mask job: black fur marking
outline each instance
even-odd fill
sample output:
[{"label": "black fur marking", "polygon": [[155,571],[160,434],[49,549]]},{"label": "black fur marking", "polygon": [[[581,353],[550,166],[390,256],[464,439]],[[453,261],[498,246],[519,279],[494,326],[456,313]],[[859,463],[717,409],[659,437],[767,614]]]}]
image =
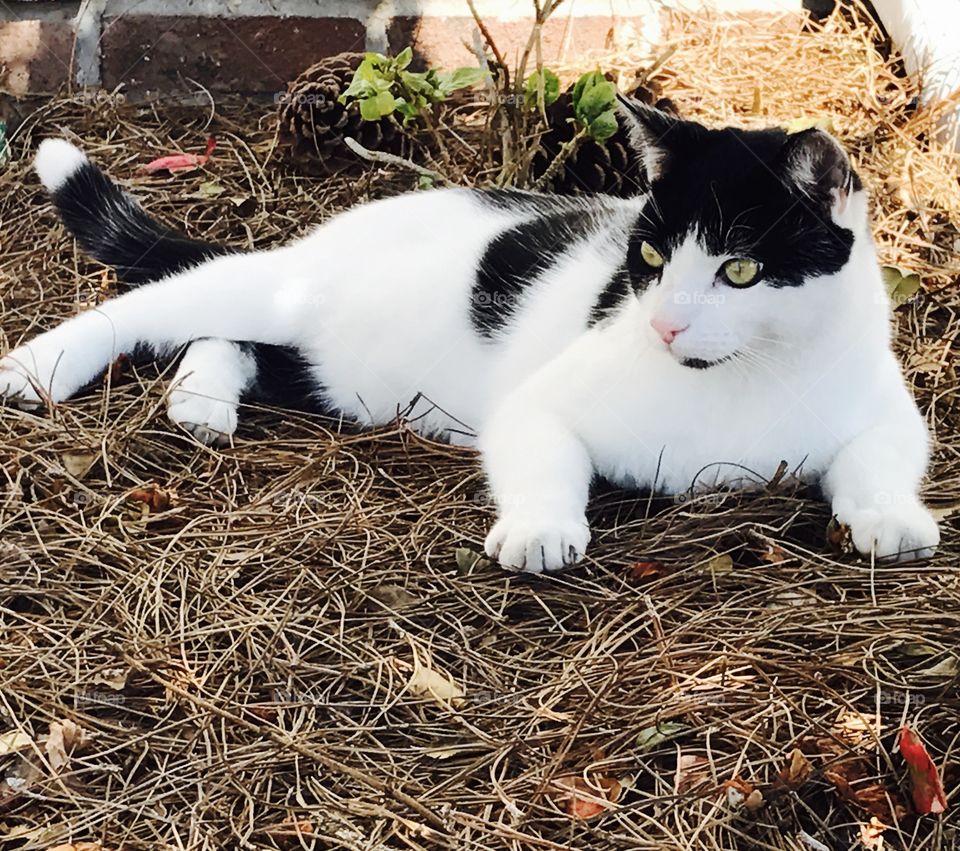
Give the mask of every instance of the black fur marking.
[{"label": "black fur marking", "polygon": [[616,270],[604,288],[599,294],[591,312],[588,322],[589,328],[612,315],[623,303],[625,299],[634,295],[634,286],[627,268],[625,264]]},{"label": "black fur marking", "polygon": [[255,401],[290,410],[328,415],[335,413],[326,401],[322,386],[318,381],[308,360],[294,348],[258,343],[245,342],[240,344],[243,349],[255,357],[257,370],[256,378],[253,384],[243,396],[243,401]]},{"label": "black fur marking", "polygon": [[213,257],[231,253],[228,248],[191,239],[154,221],[139,205],[94,165],[86,162],[51,195],[62,220],[84,250],[99,261],[116,269],[119,281],[131,285],[140,284],[196,265]]},{"label": "black fur marking", "polygon": [[[471,304],[471,319],[474,329],[483,337],[490,338],[509,321],[519,305],[527,286],[559,262],[572,249],[597,233],[604,225],[606,219],[603,205],[588,205],[555,196],[541,196],[518,193],[524,204],[537,205],[528,209],[546,210],[537,217],[520,223],[502,232],[489,243],[479,263]],[[501,192],[495,204],[504,203],[505,207],[511,209],[506,194]],[[481,193],[485,199],[491,193]]]},{"label": "black fur marking", "polygon": [[[749,257],[762,264],[761,281],[772,287],[798,286],[810,278],[837,272],[848,263],[854,234],[833,221],[830,211],[834,190],[858,190],[861,186],[845,155],[827,135],[814,131],[789,136],[780,129],[749,131],[731,128],[711,130],[691,122],[674,120],[656,144],[664,151],[664,170],[653,183],[651,196],[631,236],[627,265],[634,283],[642,283],[654,273],[639,254],[639,242],[646,239],[660,251],[668,262],[672,253],[687,236],[694,232],[707,253]],[[804,186],[795,178],[797,162],[805,163],[812,173],[812,181]],[[716,285],[725,286],[721,276]]]}]

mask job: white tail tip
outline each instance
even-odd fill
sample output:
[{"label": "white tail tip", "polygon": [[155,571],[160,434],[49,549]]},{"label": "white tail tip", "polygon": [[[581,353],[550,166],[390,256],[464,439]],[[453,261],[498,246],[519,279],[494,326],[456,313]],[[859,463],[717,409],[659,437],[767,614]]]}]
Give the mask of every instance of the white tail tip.
[{"label": "white tail tip", "polygon": [[49,193],[55,192],[75,173],[88,161],[86,155],[77,147],[63,139],[47,139],[40,143],[34,162],[35,168],[42,183]]}]

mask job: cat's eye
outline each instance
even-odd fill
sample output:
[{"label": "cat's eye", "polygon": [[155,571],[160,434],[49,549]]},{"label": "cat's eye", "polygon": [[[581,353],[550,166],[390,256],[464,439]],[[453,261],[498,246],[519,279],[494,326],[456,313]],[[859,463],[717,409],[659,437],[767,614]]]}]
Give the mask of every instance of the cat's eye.
[{"label": "cat's eye", "polygon": [[659,268],[663,266],[664,262],[664,258],[650,243],[643,241],[640,248],[642,259],[650,266],[654,268]]},{"label": "cat's eye", "polygon": [[745,287],[750,285],[755,281],[760,270],[760,265],[755,261],[748,258],[736,258],[726,262],[723,266],[723,272],[728,282],[735,287]]}]

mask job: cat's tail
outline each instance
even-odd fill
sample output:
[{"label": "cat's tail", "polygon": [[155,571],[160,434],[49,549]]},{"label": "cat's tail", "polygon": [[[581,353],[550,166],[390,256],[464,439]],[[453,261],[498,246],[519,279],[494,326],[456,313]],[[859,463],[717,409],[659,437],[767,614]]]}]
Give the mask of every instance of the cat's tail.
[{"label": "cat's tail", "polygon": [[148,215],[138,203],[89,160],[80,149],[63,139],[47,139],[40,144],[34,164],[41,181],[49,193],[63,222],[85,251],[101,262],[114,267],[121,282],[132,285],[154,280],[199,264],[210,258],[231,252],[224,247],[191,239],[158,223]]}]

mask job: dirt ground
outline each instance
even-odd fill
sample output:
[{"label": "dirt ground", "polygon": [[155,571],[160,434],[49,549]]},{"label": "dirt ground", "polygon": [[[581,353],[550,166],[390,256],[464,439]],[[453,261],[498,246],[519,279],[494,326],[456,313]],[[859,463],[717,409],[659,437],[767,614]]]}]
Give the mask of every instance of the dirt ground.
[{"label": "dirt ground", "polygon": [[[423,441],[403,426],[362,434],[321,419],[270,410],[247,410],[232,448],[201,448],[165,421],[162,371],[126,367],[101,388],[43,415],[0,408],[0,846],[5,848],[202,849],[244,848],[679,849],[960,848],[955,801],[941,817],[915,815],[895,734],[906,721],[922,734],[951,794],[958,785],[960,601],[960,446],[955,347],[958,332],[956,163],[926,144],[910,86],[870,34],[837,17],[822,29],[785,33],[778,45],[748,29],[677,22],[678,48],[657,75],[682,112],[709,122],[776,123],[829,113],[875,197],[878,240],[884,260],[921,274],[926,289],[896,311],[897,346],[934,435],[936,455],[925,495],[942,514],[943,547],[930,562],[888,568],[836,550],[827,540],[828,507],[786,480],[758,494],[727,493],[678,502],[602,488],[591,505],[596,540],[584,567],[555,578],[512,576],[474,556],[494,515],[473,452]],[[188,109],[64,97],[46,104],[20,128],[0,180],[0,289],[3,349],[96,302],[113,284],[105,270],[81,255],[58,222],[28,163],[39,139],[63,133],[75,139],[153,213],[195,235],[246,247],[280,244],[358,200],[415,187],[416,174],[373,166],[325,178],[297,176],[274,157],[270,110],[254,104]],[[138,166],[166,152],[202,150],[208,133],[220,144],[204,171],[173,177],[145,176]]]}]

